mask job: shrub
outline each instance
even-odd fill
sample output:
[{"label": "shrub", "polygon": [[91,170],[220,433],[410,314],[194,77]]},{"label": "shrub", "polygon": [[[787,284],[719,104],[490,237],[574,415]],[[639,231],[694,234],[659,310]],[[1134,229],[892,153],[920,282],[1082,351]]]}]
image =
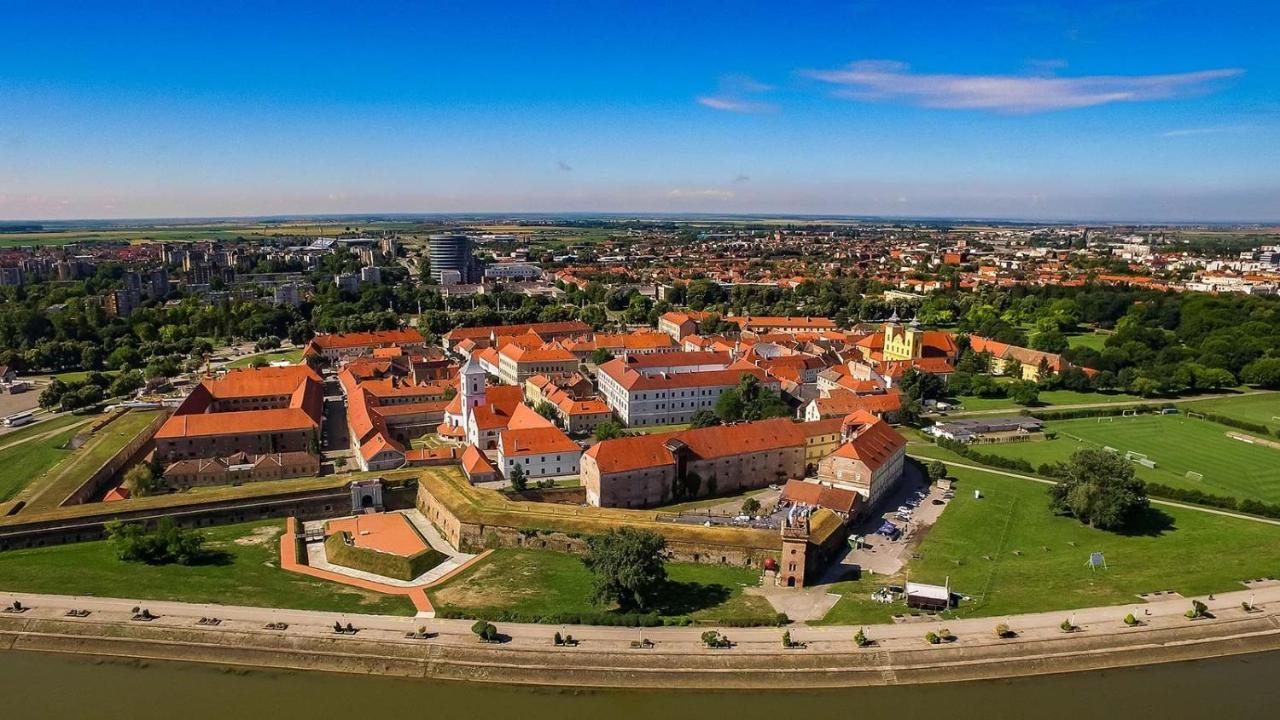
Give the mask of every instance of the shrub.
[{"label": "shrub", "polygon": [[930,631],[925,634],[924,638],[927,643],[934,645],[941,643],[941,638],[936,632]]},{"label": "shrub", "polygon": [[554,645],[559,646],[564,645],[564,640],[560,632],[557,631],[554,635],[553,640]]},{"label": "shrub", "polygon": [[861,628],[854,634],[854,641],[857,646],[861,648],[869,645],[870,641],[866,635],[863,628]]},{"label": "shrub", "polygon": [[175,563],[182,565],[196,565],[204,556],[203,544],[206,538],[198,531],[182,529],[170,516],[159,520],[154,529],[148,531],[142,523],[124,523],[118,520],[109,521],[103,525],[108,538],[115,548],[118,556],[121,560],[146,563],[155,565]]},{"label": "shrub", "polygon": [[1206,617],[1208,613],[1208,609],[1206,604],[1198,600],[1192,600],[1192,607],[1184,614],[1190,619]]},{"label": "shrub", "polygon": [[1136,626],[1139,622],[1135,616],[1131,613],[1128,613],[1123,619],[1124,624],[1128,626]]},{"label": "shrub", "polygon": [[1070,633],[1076,630],[1076,626],[1072,623],[1070,619],[1064,619],[1059,626],[1062,632]]},{"label": "shrub", "polygon": [[1011,631],[1008,625],[1003,623],[1001,623],[996,625],[995,632],[997,638],[1006,638],[1011,636]]},{"label": "shrub", "polygon": [[789,631],[784,631],[781,642],[783,648],[788,648],[792,647],[793,643],[792,638]]}]

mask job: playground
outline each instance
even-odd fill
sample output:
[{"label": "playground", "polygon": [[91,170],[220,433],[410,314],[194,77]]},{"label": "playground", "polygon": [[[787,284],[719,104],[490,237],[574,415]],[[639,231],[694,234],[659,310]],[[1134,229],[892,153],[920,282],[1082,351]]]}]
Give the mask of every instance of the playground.
[{"label": "playground", "polygon": [[1045,431],[1057,437],[1041,442],[983,446],[980,451],[1000,456],[1025,459],[1034,466],[1066,460],[1079,448],[1107,448],[1131,460],[1140,479],[1174,487],[1196,489],[1213,494],[1255,499],[1270,503],[1280,502],[1280,450],[1270,447],[1233,438],[1227,434],[1238,430],[1200,418],[1180,413],[1165,415],[1154,414],[1080,419],[1046,423]]}]

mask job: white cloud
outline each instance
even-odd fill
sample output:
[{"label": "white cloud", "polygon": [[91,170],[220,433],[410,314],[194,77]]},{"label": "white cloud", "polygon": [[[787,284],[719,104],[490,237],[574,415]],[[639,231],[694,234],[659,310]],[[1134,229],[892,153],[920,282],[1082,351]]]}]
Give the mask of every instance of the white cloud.
[{"label": "white cloud", "polygon": [[1218,126],[1214,127],[1188,128],[1167,131],[1159,134],[1161,137],[1170,138],[1206,135],[1238,132],[1244,129],[1243,126]]},{"label": "white cloud", "polygon": [[1171,99],[1211,91],[1214,82],[1243,74],[1244,70],[1232,68],[1173,74],[1133,76],[1085,76],[1075,77],[999,75],[972,75],[913,73],[908,65],[892,61],[859,61],[837,70],[804,71],[806,76],[837,86],[833,93],[839,97],[864,101],[899,101],[930,108],[971,109],[1011,113],[1034,113],[1086,107],[1111,103]]},{"label": "white cloud", "polygon": [[698,200],[702,199],[723,200],[729,200],[734,198],[736,194],[732,191],[706,188],[696,189],[677,189],[679,188],[668,191],[667,196],[672,199],[683,200]]},{"label": "white cloud", "polygon": [[773,112],[778,109],[776,104],[752,99],[751,96],[770,92],[775,88],[746,76],[729,76],[721,79],[718,91],[714,94],[695,97],[696,102],[706,107],[723,111],[739,113],[764,113]]}]

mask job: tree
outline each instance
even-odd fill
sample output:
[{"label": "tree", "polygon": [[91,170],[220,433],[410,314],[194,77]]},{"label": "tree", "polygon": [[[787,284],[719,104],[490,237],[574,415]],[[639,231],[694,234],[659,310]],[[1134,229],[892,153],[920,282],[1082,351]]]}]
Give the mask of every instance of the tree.
[{"label": "tree", "polygon": [[930,480],[935,481],[945,478],[948,472],[945,464],[940,461],[934,460],[927,464],[927,473]]},{"label": "tree", "polygon": [[1035,382],[1020,380],[1009,384],[1006,388],[1007,396],[1019,405],[1028,406],[1038,403],[1039,387]]},{"label": "tree", "polygon": [[613,359],[613,355],[605,348],[596,348],[590,355],[590,361],[594,364],[598,366],[608,362]]},{"label": "tree", "polygon": [[1241,370],[1240,379],[1247,384],[1254,385],[1269,389],[1280,389],[1280,358],[1262,358],[1248,364]]},{"label": "tree", "polygon": [[540,400],[534,407],[535,412],[553,423],[558,423],[559,419],[559,414],[556,406],[546,400]]},{"label": "tree", "polygon": [[715,414],[724,422],[751,421],[777,417],[786,417],[790,415],[790,409],[778,394],[761,385],[759,379],[754,375],[743,373],[736,387],[723,391],[715,404]]},{"label": "tree", "polygon": [[527,478],[522,465],[516,464],[511,469],[508,476],[512,489],[518,492],[522,492],[527,489]]},{"label": "tree", "polygon": [[595,428],[594,437],[598,440],[603,441],[622,437],[623,433],[622,427],[617,422],[609,420],[601,423]]},{"label": "tree", "polygon": [[936,400],[942,398],[945,394],[946,390],[944,382],[940,376],[931,373],[923,372],[914,368],[908,368],[903,373],[898,385],[909,400],[920,402],[927,400]]},{"label": "tree", "polygon": [[743,501],[741,508],[741,514],[749,516],[753,516],[759,513],[761,506],[760,502],[755,497],[750,497]]},{"label": "tree", "polygon": [[1041,351],[1055,354],[1064,352],[1068,349],[1069,343],[1065,335],[1059,329],[1053,329],[1035,333],[1032,337],[1030,343],[1031,348]]},{"label": "tree", "polygon": [[182,529],[170,516],[160,520],[154,529],[148,530],[142,523],[124,523],[118,520],[108,521],[104,526],[108,539],[116,549],[117,555],[121,560],[154,564],[164,564],[175,563],[183,565],[197,564],[203,557],[204,536],[199,531]]},{"label": "tree", "polygon": [[665,539],[654,531],[623,527],[589,537],[583,563],[593,574],[592,601],[598,604],[615,603],[624,611],[647,610],[653,607],[666,582],[666,572],[663,555],[666,547]]},{"label": "tree", "polygon": [[1049,488],[1051,503],[1055,511],[1070,515],[1090,526],[1106,530],[1121,530],[1144,516],[1149,504],[1144,483],[1135,477],[1133,466],[1129,461],[1113,452],[1097,449],[1083,449],[1075,452],[1061,468],[1061,482]]},{"label": "tree", "polygon": [[691,428],[699,428],[708,427],[720,424],[720,420],[714,411],[703,409],[697,411],[692,415],[690,424]]},{"label": "tree", "polygon": [[130,492],[131,496],[137,497],[152,494],[164,486],[163,482],[156,475],[150,466],[144,463],[140,463],[126,471],[121,484]]}]

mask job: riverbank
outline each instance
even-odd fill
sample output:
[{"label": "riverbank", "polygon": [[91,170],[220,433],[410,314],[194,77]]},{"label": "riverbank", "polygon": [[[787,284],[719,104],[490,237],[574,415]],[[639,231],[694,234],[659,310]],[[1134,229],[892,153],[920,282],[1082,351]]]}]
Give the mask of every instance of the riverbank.
[{"label": "riverbank", "polygon": [[[806,647],[783,650],[778,629],[726,629],[735,646],[725,650],[708,650],[699,642],[700,628],[651,628],[561,627],[500,624],[506,643],[478,644],[467,622],[170,603],[143,603],[158,619],[131,621],[133,600],[12,595],[28,608],[25,612],[0,614],[0,649],[188,661],[236,666],[372,674],[413,678],[599,688],[820,688],[951,682],[1108,669],[1280,650],[1280,616],[1263,603],[1252,613],[1239,607],[1244,592],[1221,595],[1209,603],[1213,617],[1189,621],[1175,611],[1190,601],[1179,598],[1152,603],[1135,628],[1119,621],[1132,606],[1075,611],[1076,632],[1064,633],[1050,624],[1053,616],[1042,614],[1001,618],[1018,636],[999,640],[993,631],[995,619],[946,621],[956,641],[934,646],[924,643],[923,633],[939,628],[935,622],[865,627],[875,646],[856,648],[851,627],[791,627],[791,638]],[[550,636],[558,630],[581,640],[577,647],[553,648]],[[359,631],[342,635],[333,633],[333,622],[352,623]],[[643,637],[654,642],[653,649],[632,649],[631,642]],[[1270,601],[1280,600],[1275,587],[1255,592]],[[64,617],[71,608],[90,609],[87,618]],[[428,639],[405,638],[420,627],[432,634]],[[195,624],[201,617],[219,617],[217,626]],[[289,623],[286,630],[264,630],[267,623]]]}]

